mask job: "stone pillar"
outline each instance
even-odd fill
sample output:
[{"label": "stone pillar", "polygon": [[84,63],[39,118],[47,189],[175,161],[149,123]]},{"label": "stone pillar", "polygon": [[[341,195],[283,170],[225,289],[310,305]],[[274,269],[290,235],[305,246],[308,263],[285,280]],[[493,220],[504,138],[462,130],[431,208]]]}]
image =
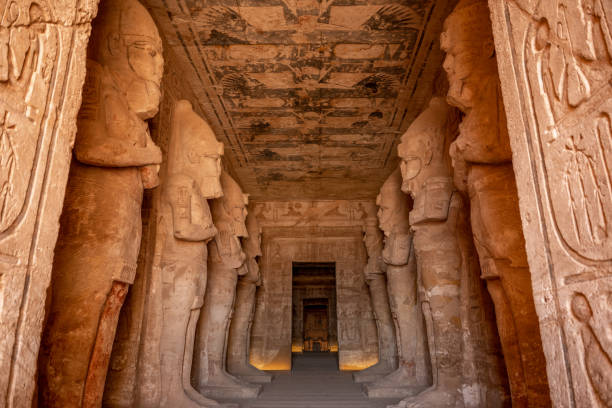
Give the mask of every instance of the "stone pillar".
[{"label": "stone pillar", "polygon": [[368,258],[367,264],[363,271],[369,289],[373,312],[376,320],[379,351],[379,360],[377,364],[366,369],[353,374],[354,381],[358,383],[375,381],[390,373],[398,368],[398,354],[395,329],[390,307],[387,289],[387,281],[384,271],[385,265],[382,259],[383,235],[378,226],[375,219],[373,225],[364,225],[364,241]]},{"label": "stone pillar", "polygon": [[96,12],[97,1],[45,1],[18,0],[2,3],[0,13],[3,17],[0,29],[0,129],[0,300],[0,400],[6,407],[30,406],[35,386],[36,368],[48,286],[50,282],[53,252],[58,232],[58,226],[69,168],[71,149],[76,129],[75,125],[86,69],[86,51],[91,21]]},{"label": "stone pillar", "polygon": [[[475,272],[470,263],[472,249],[465,245],[470,232],[467,226],[467,217],[462,198],[453,185],[448,148],[455,134],[456,125],[451,109],[442,98],[434,97],[428,107],[411,125],[402,138],[402,142],[398,148],[402,160],[401,167],[403,179],[402,190],[410,194],[414,201],[414,207],[410,213],[410,224],[414,232],[414,246],[418,262],[419,286],[423,311],[426,321],[434,385],[420,394],[400,402],[399,407],[422,406],[449,407],[459,406],[500,406],[504,403],[505,391],[499,377],[494,370],[499,364],[493,364],[485,369],[478,366],[491,363],[486,354],[489,350],[474,351],[474,345],[485,346],[488,333],[485,323],[476,331],[470,330],[470,319],[477,318],[480,314],[464,313],[465,309],[483,309],[481,304],[468,304],[469,296],[461,296],[465,292],[472,294],[466,286],[470,284],[470,275]],[[486,376],[478,375],[478,370],[484,370]],[[470,389],[479,391],[479,395],[473,395]]]},{"label": "stone pillar", "polygon": [[161,225],[158,231],[163,234],[160,266],[162,277],[162,307],[160,345],[160,363],[161,407],[190,407],[213,406],[217,404],[199,394],[191,385],[190,380],[196,327],[206,288],[207,268],[207,250],[206,243],[216,235],[217,231],[213,224],[207,200],[217,198],[223,195],[219,179],[221,172],[220,157],[223,153],[223,145],[216,140],[213,132],[206,122],[193,112],[191,104],[184,99],[176,103],[173,114],[171,136],[168,155],[167,174],[162,187]]},{"label": "stone pillar", "polygon": [[134,277],[141,233],[141,208],[143,189],[157,186],[157,170],[161,161],[161,151],[151,140],[145,120],[156,115],[160,98],[159,87],[163,70],[162,45],[156,26],[145,8],[135,0],[123,1],[108,0],[103,3],[96,20],[90,47],[84,98],[78,120],[78,130],[61,221],[61,228],[54,259],[50,308],[41,351],[40,372],[40,389],[43,403],[45,407],[97,406],[101,404],[108,364],[120,309]]},{"label": "stone pillar", "polygon": [[460,135],[452,144],[450,150],[455,169],[455,184],[462,191],[469,194],[474,241],[482,267],[482,274],[494,302],[501,343],[508,373],[513,407],[550,405],[549,391],[538,321],[536,314],[520,216],[505,115],[499,89],[499,79],[495,58],[487,0],[462,0],[445,22],[445,30],[441,37],[442,47],[447,53],[444,65],[450,84],[447,100],[466,114],[460,126]]},{"label": "stone pillar", "polygon": [[385,182],[377,199],[379,224],[385,235],[384,239],[383,260],[386,265],[386,273],[389,301],[395,329],[399,358],[399,365],[397,370],[378,380],[365,386],[368,396],[378,398],[399,398],[419,393],[431,383],[431,369],[429,365],[426,334],[423,317],[417,297],[417,272],[408,217],[410,206],[409,199],[401,191],[401,175],[398,168]]},{"label": "stone pillar", "polygon": [[261,278],[259,268],[259,259],[262,255],[261,248],[261,231],[252,207],[249,209],[246,223],[248,235],[244,245],[244,251],[247,257],[246,264],[249,272],[239,278],[236,291],[236,299],[228,338],[227,365],[229,373],[250,382],[261,383],[270,383],[273,377],[252,366],[249,361],[250,336],[255,310],[255,300],[257,287],[261,285]]},{"label": "stone pillar", "polygon": [[612,120],[612,21],[610,13],[612,3],[608,0],[591,1],[491,0],[489,4],[492,17],[494,39],[518,190],[519,202],[536,312],[538,316],[552,403],[555,407],[612,407],[612,342],[609,330],[612,320],[612,182]]},{"label": "stone pillar", "polygon": [[221,183],[224,195],[220,198],[213,200],[211,210],[214,223],[219,232],[213,241],[209,243],[208,274],[208,282],[204,302],[203,312],[199,320],[197,329],[195,359],[193,373],[193,381],[200,392],[213,398],[256,398],[262,388],[241,380],[229,374],[226,369],[226,361],[227,341],[236,292],[238,276],[248,272],[245,264],[246,254],[242,251],[240,239],[248,236],[245,224],[247,210],[248,196],[243,194],[239,185],[224,171],[221,176]]}]

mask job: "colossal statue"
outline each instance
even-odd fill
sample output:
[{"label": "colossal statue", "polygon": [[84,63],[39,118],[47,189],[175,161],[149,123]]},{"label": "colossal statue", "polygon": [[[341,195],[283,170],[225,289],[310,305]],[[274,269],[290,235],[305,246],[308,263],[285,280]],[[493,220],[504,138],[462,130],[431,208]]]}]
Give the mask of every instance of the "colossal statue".
[{"label": "colossal statue", "polygon": [[[456,134],[456,115],[441,97],[433,97],[425,111],[419,115],[402,137],[398,150],[402,161],[400,166],[403,178],[402,191],[410,195],[415,202],[410,215],[410,222],[414,235],[414,244],[418,265],[418,282],[423,312],[425,316],[433,377],[433,385],[419,395],[405,399],[398,406],[406,407],[502,406],[505,399],[504,385],[497,369],[501,365],[491,344],[493,330],[483,316],[483,304],[472,284],[478,273],[472,248],[469,244],[469,230],[462,198],[453,185],[450,158],[448,154],[449,145]],[[480,389],[476,396],[468,390]]]},{"label": "colossal statue", "polygon": [[248,196],[241,191],[240,187],[225,170],[221,175],[221,183],[224,195],[212,201],[211,209],[214,225],[219,230],[214,240],[209,243],[208,280],[203,309],[197,326],[195,358],[194,367],[192,372],[194,384],[201,393],[214,398],[253,398],[258,395],[261,387],[241,380],[229,374],[226,369],[226,348],[238,277],[247,273],[246,256],[241,247],[241,239],[248,236],[245,223],[247,212]]},{"label": "colossal statue", "polygon": [[450,84],[447,101],[462,110],[466,114],[460,126],[460,134],[452,144],[450,150],[456,168],[464,169],[454,181],[458,188],[469,193],[473,234],[482,269],[482,274],[495,305],[496,318],[508,374],[513,406],[548,406],[550,401],[545,361],[542,346],[518,205],[518,197],[512,163],[505,113],[501,96],[487,0],[462,0],[446,20],[441,38],[441,46],[447,53],[444,65]]},{"label": "colossal statue", "polygon": [[261,285],[261,279],[259,265],[259,260],[262,255],[261,248],[261,230],[252,207],[249,207],[246,223],[248,237],[244,243],[244,251],[247,257],[246,262],[248,272],[239,278],[236,291],[236,298],[229,333],[227,355],[227,368],[229,373],[250,382],[259,383],[270,383],[273,377],[252,366],[249,361],[250,334],[255,310],[255,298],[257,287]]},{"label": "colossal statue", "polygon": [[383,235],[376,221],[372,222],[367,218],[366,223],[363,227],[363,238],[368,258],[363,273],[369,289],[374,317],[376,321],[379,350],[379,359],[378,363],[366,369],[353,374],[354,381],[358,383],[373,382],[394,371],[398,368],[398,354],[395,329],[390,307],[385,272],[386,266],[382,260],[383,242]]},{"label": "colossal statue", "polygon": [[161,368],[161,407],[185,407],[218,406],[217,403],[202,396],[190,385],[191,370],[196,327],[206,288],[207,264],[207,244],[216,234],[207,200],[217,198],[223,195],[219,179],[221,174],[221,156],[223,152],[223,144],[217,141],[210,126],[192,110],[191,104],[184,99],[176,103],[173,111],[166,177],[162,185],[161,224],[158,231],[163,234],[160,265],[163,287],[162,326],[160,344]]},{"label": "colossal statue", "polygon": [[160,98],[160,83],[163,71],[162,43],[154,22],[144,7],[135,0],[120,1],[110,0],[101,3],[90,43],[87,77],[78,122],[78,129],[62,217],[60,235],[55,254],[52,281],[52,297],[41,355],[40,370],[40,389],[44,407],[100,406],[105,379],[119,313],[129,287],[133,283],[141,234],[141,204],[144,189],[157,186],[157,170],[161,161],[161,151],[151,140],[145,120],[156,115]]},{"label": "colossal statue", "polygon": [[416,394],[429,386],[431,378],[424,323],[417,299],[417,278],[416,263],[408,217],[411,200],[401,192],[401,175],[398,168],[385,181],[377,198],[379,225],[384,234],[384,245],[382,258],[386,266],[387,285],[390,307],[395,329],[399,358],[398,369],[376,381],[364,386],[369,397],[398,398]]}]

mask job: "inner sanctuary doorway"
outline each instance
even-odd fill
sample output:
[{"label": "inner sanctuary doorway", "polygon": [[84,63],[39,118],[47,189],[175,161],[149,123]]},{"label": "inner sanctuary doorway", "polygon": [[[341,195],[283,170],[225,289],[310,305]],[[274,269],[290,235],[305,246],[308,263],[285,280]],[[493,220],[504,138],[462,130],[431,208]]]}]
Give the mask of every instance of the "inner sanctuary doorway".
[{"label": "inner sanctuary doorway", "polygon": [[309,263],[295,262],[293,266],[292,305],[292,353],[311,352],[329,352],[338,350],[337,342],[336,289],[336,272],[335,263]]}]

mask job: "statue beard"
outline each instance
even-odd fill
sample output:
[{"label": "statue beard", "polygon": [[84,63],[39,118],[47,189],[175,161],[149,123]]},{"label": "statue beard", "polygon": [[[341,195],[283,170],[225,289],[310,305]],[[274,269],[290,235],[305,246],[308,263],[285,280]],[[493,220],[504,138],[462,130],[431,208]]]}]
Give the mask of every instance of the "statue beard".
[{"label": "statue beard", "polygon": [[134,81],[131,81],[129,87],[127,87],[126,94],[127,99],[130,110],[143,120],[149,119],[155,116],[159,110],[159,105],[161,98],[161,92],[160,87],[156,82],[140,78],[135,76]]}]

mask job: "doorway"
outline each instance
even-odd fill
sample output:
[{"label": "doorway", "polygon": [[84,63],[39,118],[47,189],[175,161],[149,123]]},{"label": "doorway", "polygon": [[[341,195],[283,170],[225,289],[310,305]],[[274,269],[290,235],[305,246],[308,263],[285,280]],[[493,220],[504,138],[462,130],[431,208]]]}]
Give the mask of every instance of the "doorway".
[{"label": "doorway", "polygon": [[336,265],[332,262],[294,262],[292,270],[293,274],[292,283],[292,349],[293,353],[314,352],[324,352],[337,351],[336,281]]}]

